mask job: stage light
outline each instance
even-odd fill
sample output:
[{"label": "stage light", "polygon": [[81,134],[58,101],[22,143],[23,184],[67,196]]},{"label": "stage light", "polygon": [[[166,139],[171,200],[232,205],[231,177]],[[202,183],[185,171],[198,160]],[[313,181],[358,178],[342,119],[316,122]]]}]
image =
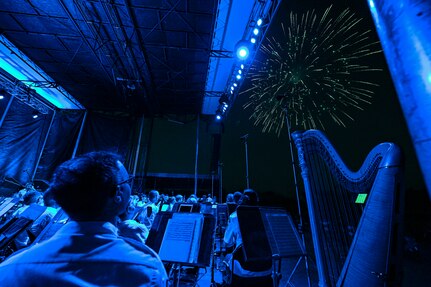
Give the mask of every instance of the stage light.
[{"label": "stage light", "polygon": [[244,69],[244,64],[241,64],[240,68],[241,66],[241,69]]},{"label": "stage light", "polygon": [[256,27],[253,31],[254,36],[255,35],[258,35],[259,33],[259,29],[257,28]]},{"label": "stage light", "polygon": [[232,85],[231,88],[232,92],[234,89],[234,87]]},{"label": "stage light", "polygon": [[261,25],[263,21],[262,19],[258,19],[257,22],[257,26],[261,26]]},{"label": "stage light", "polygon": [[216,115],[216,120],[221,120],[222,119],[221,115]]},{"label": "stage light", "polygon": [[257,43],[256,42],[256,39],[255,38],[251,38],[250,42],[253,44]]},{"label": "stage light", "polygon": [[238,74],[242,74],[242,70],[240,70],[242,69],[238,70]]},{"label": "stage light", "polygon": [[236,77],[239,81],[241,79],[241,75],[238,74]]},{"label": "stage light", "polygon": [[39,114],[37,111],[33,111],[32,114],[32,118],[34,119],[38,118]]},{"label": "stage light", "polygon": [[242,40],[240,41],[239,41],[235,48],[236,52],[236,55],[239,60],[246,60],[248,57],[250,53],[249,44],[247,41]]},{"label": "stage light", "polygon": [[240,59],[244,59],[248,57],[249,51],[247,47],[240,47],[237,52],[237,57]]},{"label": "stage light", "polygon": [[233,91],[231,89],[230,93],[233,94]]},{"label": "stage light", "polygon": [[3,100],[4,98],[4,96],[2,95],[0,95],[0,100]]},{"label": "stage light", "polygon": [[237,87],[237,83],[233,83],[233,86],[236,87]]}]

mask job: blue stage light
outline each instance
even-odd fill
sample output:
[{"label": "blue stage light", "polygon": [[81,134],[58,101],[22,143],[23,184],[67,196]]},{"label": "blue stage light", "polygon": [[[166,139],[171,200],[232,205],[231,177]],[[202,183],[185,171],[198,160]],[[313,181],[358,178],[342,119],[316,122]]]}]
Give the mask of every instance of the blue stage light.
[{"label": "blue stage light", "polygon": [[237,87],[237,83],[234,83],[233,86],[236,87]]},{"label": "blue stage light", "polygon": [[3,100],[4,98],[4,96],[2,95],[0,95],[0,100]]},{"label": "blue stage light", "polygon": [[220,115],[216,115],[216,120],[221,120],[222,118],[222,116]]},{"label": "blue stage light", "polygon": [[256,43],[256,39],[255,38],[251,38],[250,41],[253,45],[254,44]]},{"label": "blue stage light", "polygon": [[236,77],[238,80],[241,79],[241,75],[238,74]]},{"label": "blue stage light", "polygon": [[259,33],[259,29],[257,28],[256,27],[253,31],[254,36],[255,35],[258,35]]},{"label": "blue stage light", "polygon": [[262,19],[258,19],[257,22],[257,26],[261,26],[261,25],[263,21]]},{"label": "blue stage light", "polygon": [[236,55],[239,60],[246,60],[248,57],[250,53],[249,44],[247,41],[242,40],[240,41],[239,41],[235,48],[236,52]]},{"label": "blue stage light", "polygon": [[247,47],[240,47],[237,51],[237,57],[242,60],[242,59],[246,59],[248,57],[249,51]]},{"label": "blue stage light", "polygon": [[241,69],[244,69],[244,64],[242,64],[240,65]]},{"label": "blue stage light", "polygon": [[232,85],[231,88],[232,92],[234,89],[234,87]]},{"label": "blue stage light", "polygon": [[242,70],[240,70],[242,69],[238,70],[238,74],[242,74]]}]

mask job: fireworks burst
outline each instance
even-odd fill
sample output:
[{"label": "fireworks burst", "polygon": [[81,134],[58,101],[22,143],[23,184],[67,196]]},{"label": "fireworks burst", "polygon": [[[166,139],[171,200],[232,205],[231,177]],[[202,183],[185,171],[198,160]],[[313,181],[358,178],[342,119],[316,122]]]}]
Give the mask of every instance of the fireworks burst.
[{"label": "fireworks burst", "polygon": [[362,20],[357,18],[348,8],[335,18],[330,18],[331,6],[324,11],[322,16],[317,15],[314,10],[306,12],[299,18],[297,14],[291,13],[287,25],[281,23],[280,39],[272,38],[260,47],[265,61],[255,63],[250,70],[251,88],[243,92],[250,94],[250,99],[243,108],[253,108],[251,118],[256,126],[261,125],[263,132],[276,131],[279,135],[284,125],[286,112],[289,117],[289,122],[294,126],[306,129],[313,128],[320,128],[325,129],[324,123],[329,119],[342,126],[346,127],[346,120],[353,121],[353,117],[348,114],[353,110],[363,110],[362,106],[370,103],[373,93],[373,89],[377,84],[363,79],[364,72],[377,71],[381,69],[375,69],[363,64],[363,58],[380,52],[377,42],[369,42],[369,30],[360,32],[359,24]]}]

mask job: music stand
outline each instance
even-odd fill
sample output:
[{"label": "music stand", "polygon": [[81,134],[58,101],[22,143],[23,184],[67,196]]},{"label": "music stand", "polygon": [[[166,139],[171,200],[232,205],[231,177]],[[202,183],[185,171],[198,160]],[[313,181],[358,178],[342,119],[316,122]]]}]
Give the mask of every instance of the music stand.
[{"label": "music stand", "polygon": [[[199,250],[197,250],[197,260],[194,262],[176,261],[166,260],[161,256],[162,262],[175,265],[181,269],[182,266],[186,266],[200,268],[210,267],[215,228],[215,219],[213,215],[207,214],[197,214],[203,216],[203,225],[200,234],[200,239]],[[160,253],[165,234],[167,230],[169,220],[172,219],[175,213],[171,212],[165,212],[161,213],[157,213],[153,223],[148,237],[145,244],[151,248],[160,255]],[[192,217],[198,213],[181,213],[182,216],[190,216]],[[181,278],[180,275],[173,278],[178,284]]]},{"label": "music stand", "polygon": [[[299,257],[296,264],[288,278],[287,283],[289,283],[300,263],[302,258],[306,258],[306,252],[303,246],[298,233],[290,216],[284,209],[276,208],[268,208],[249,206],[239,206],[237,210],[238,219],[243,242],[244,257],[246,262],[272,260],[272,273],[274,287],[279,286],[281,275],[281,260],[284,258]],[[308,265],[306,263],[306,269],[309,285],[310,285]]]}]

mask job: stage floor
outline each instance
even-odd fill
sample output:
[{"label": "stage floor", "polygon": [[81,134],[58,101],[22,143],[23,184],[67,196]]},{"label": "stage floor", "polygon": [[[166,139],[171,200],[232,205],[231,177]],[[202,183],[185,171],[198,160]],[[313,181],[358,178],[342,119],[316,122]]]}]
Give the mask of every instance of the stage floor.
[{"label": "stage floor", "polygon": [[[298,262],[299,258],[288,258],[282,260],[281,273],[280,287],[284,286],[297,287],[304,287],[308,286],[308,279],[307,272],[304,259],[302,259]],[[198,278],[196,285],[193,284],[193,280],[191,280],[191,276],[185,275],[183,279],[180,280],[179,285],[172,285],[175,286],[187,287],[192,286],[207,287],[212,286],[212,281],[214,286],[223,286],[223,276],[221,271],[215,265],[214,270],[214,279],[212,275],[211,267],[204,268],[200,268]],[[317,280],[317,273],[314,262],[309,263],[310,286],[314,287],[318,287]],[[296,264],[297,266],[296,270],[294,271]],[[217,263],[217,257],[216,260]]]}]

